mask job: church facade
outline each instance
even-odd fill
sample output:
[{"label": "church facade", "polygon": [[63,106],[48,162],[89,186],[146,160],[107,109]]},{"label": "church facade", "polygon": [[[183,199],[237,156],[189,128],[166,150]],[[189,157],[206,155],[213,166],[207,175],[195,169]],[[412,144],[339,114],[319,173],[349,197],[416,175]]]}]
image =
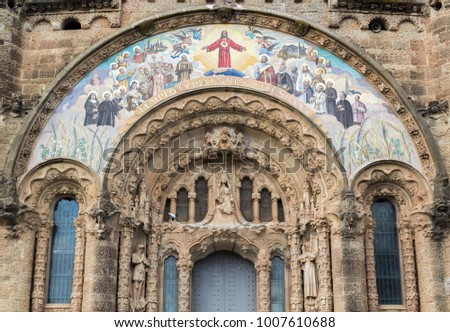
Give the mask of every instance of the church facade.
[{"label": "church facade", "polygon": [[5,311],[371,311],[450,311],[450,230],[448,172],[450,165],[448,122],[450,25],[450,2],[392,2],[296,1],[57,1],[0,1],[2,69],[1,74],[0,155],[0,310]]}]

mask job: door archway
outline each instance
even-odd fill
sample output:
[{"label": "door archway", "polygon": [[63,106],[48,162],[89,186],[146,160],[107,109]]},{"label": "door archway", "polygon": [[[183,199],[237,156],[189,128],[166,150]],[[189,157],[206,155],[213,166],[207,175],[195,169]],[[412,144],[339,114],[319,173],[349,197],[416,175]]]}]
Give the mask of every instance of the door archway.
[{"label": "door archway", "polygon": [[256,271],[253,264],[234,253],[226,251],[220,251],[210,255],[205,259],[197,262],[194,266],[193,272],[192,295],[192,311],[197,312],[241,312],[256,311]]}]

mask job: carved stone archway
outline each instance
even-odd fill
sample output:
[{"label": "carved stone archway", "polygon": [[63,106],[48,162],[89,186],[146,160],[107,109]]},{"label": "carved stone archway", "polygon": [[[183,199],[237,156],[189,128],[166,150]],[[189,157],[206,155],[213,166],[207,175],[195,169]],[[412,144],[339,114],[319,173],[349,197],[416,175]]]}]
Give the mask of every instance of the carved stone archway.
[{"label": "carved stone archway", "polygon": [[371,207],[375,199],[388,199],[397,209],[397,227],[399,232],[400,252],[403,275],[403,282],[405,303],[404,310],[409,311],[445,310],[445,301],[442,297],[443,291],[443,280],[437,276],[442,272],[439,262],[445,257],[439,242],[444,232],[440,225],[433,221],[433,191],[431,186],[423,176],[404,162],[391,162],[376,163],[361,170],[355,177],[352,184],[353,191],[357,193],[355,198],[364,220],[364,227],[368,297],[369,311],[376,311],[382,310],[378,304],[374,250],[374,228],[376,221],[372,218]]},{"label": "carved stone archway", "polygon": [[[135,121],[125,133],[114,152],[103,181],[104,189],[110,192],[114,204],[121,209],[121,216],[134,220],[134,224],[148,234],[148,249],[164,251],[175,243],[178,260],[179,284],[179,311],[190,311],[191,270],[196,260],[203,258],[213,251],[224,250],[234,251],[255,264],[258,277],[258,311],[270,311],[270,280],[271,258],[276,254],[285,259],[289,283],[289,310],[303,310],[300,252],[300,244],[308,238],[302,229],[308,229],[320,245],[317,255],[321,288],[317,297],[308,299],[308,310],[332,310],[330,244],[330,226],[326,214],[338,213],[340,194],[346,186],[347,180],[339,161],[331,156],[331,162],[326,163],[327,136],[311,119],[288,104],[248,88],[224,92],[214,88],[203,88],[194,95],[189,92],[180,94],[161,103]],[[234,221],[225,222],[224,215],[217,217],[218,204],[216,200],[220,176],[190,167],[200,160],[215,161],[210,152],[226,151],[258,166],[258,170],[251,174],[256,195],[264,187],[273,193],[273,211],[279,198],[285,207],[285,223],[278,223],[276,215],[271,222],[261,223],[255,219],[251,223],[244,221],[240,214],[233,212]],[[203,221],[180,223],[175,220],[164,222],[164,207],[166,202],[173,208],[177,190],[185,187],[191,196],[195,181],[200,176],[204,176],[208,182],[211,215]],[[237,169],[228,174],[233,193],[238,195],[238,185],[242,175]],[[182,153],[163,157],[162,150],[171,148],[178,141],[185,145],[184,149],[177,147]],[[155,302],[156,284],[148,279],[147,293],[151,303]],[[264,143],[270,140],[275,152],[269,153]],[[290,266],[290,257],[295,257],[295,271]],[[161,305],[153,305],[146,310],[161,310]],[[290,171],[295,160],[299,161],[299,168]],[[142,211],[146,201],[151,202]],[[258,207],[258,194],[254,198]],[[121,264],[129,265],[125,258]]]},{"label": "carved stone archway", "polygon": [[[35,256],[33,267],[34,271],[31,301],[31,311],[60,310],[80,311],[82,306],[84,286],[84,274],[90,267],[85,265],[85,254],[92,250],[86,242],[86,233],[95,233],[95,225],[92,211],[95,205],[100,188],[99,178],[90,169],[75,161],[69,160],[58,160],[44,163],[34,168],[21,181],[19,187],[19,199],[21,203],[21,209],[18,214],[18,233],[26,225],[32,226],[36,233]],[[79,208],[78,218],[74,221],[75,231],[75,251],[71,306],[61,308],[45,306],[45,298],[48,281],[47,268],[49,261],[49,250],[53,225],[53,215],[54,207],[58,200],[67,197],[73,198],[77,201]]]}]

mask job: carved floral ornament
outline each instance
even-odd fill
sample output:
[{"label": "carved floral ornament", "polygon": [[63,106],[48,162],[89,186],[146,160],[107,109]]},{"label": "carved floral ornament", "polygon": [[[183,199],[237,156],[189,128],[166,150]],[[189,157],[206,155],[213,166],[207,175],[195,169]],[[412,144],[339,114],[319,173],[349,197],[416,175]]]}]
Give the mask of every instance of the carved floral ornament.
[{"label": "carved floral ornament", "polygon": [[[374,67],[365,60],[361,59],[357,52],[350,49],[313,26],[306,28],[307,24],[301,24],[291,19],[248,10],[241,10],[225,15],[227,21],[231,24],[252,25],[258,27],[265,27],[293,35],[304,34],[303,38],[327,50],[342,59],[359,72],[379,90],[392,106],[410,134],[414,142],[421,160],[424,172],[431,184],[435,176],[434,162],[429,148],[423,133],[419,128],[408,107],[394,91],[393,87],[380,75]],[[72,68],[63,80],[56,84],[51,95],[47,95],[37,107],[36,115],[28,130],[16,160],[14,173],[19,175],[24,173],[34,142],[51,114],[64,97],[80,79],[108,57],[129,45],[145,38],[145,34],[138,28],[141,24],[108,40],[100,47],[92,52],[90,56]],[[219,23],[224,19],[223,10],[219,16],[217,11],[197,9],[190,12],[159,18],[152,21],[148,20],[144,22],[152,22],[151,34],[154,35],[182,27],[203,24]],[[305,28],[299,30],[300,26]]]},{"label": "carved floral ornament", "polygon": [[80,207],[80,214],[87,212],[90,208],[97,200],[97,195],[99,188],[99,180],[97,175],[83,165],[75,161],[69,160],[64,160],[59,162],[45,163],[37,167],[28,173],[21,181],[19,185],[19,200],[21,203],[21,210],[18,215],[25,214],[36,213],[43,218],[48,215],[50,206],[52,206],[58,198],[71,197],[75,198]]},{"label": "carved floral ornament", "polygon": [[378,198],[387,198],[392,200],[395,205],[399,208],[399,212],[403,219],[416,212],[430,210],[432,206],[432,190],[424,177],[407,165],[400,162],[390,162],[387,163],[371,165],[364,169],[355,177],[352,187],[356,195],[356,200],[365,210],[368,216],[371,216],[371,206],[374,200]]}]

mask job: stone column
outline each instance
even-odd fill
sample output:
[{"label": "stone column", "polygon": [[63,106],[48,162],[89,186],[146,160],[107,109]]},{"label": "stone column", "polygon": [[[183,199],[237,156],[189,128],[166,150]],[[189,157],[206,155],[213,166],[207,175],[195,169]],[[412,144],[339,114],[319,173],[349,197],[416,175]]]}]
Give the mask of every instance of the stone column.
[{"label": "stone column", "polygon": [[147,309],[146,307],[147,312],[158,312],[158,285],[159,263],[158,259],[159,251],[160,237],[158,229],[152,228],[151,232],[148,236],[147,256],[150,262],[149,270],[147,274],[146,291],[146,299],[148,302]]},{"label": "stone column", "polygon": [[240,211],[241,210],[240,201],[240,196],[241,180],[237,181],[235,188],[234,196],[235,198],[235,204],[236,208]]},{"label": "stone column", "polygon": [[257,307],[259,312],[271,312],[270,301],[270,281],[271,265],[271,261],[269,256],[263,256],[258,259],[256,266],[257,280],[257,293],[258,291],[257,302],[258,300]]},{"label": "stone column", "polygon": [[260,194],[258,193],[254,193],[252,194],[253,204],[253,222],[254,224],[258,224],[260,223],[259,214],[259,206]]},{"label": "stone column", "polygon": [[[82,310],[90,312],[97,311],[104,311],[111,312],[116,311],[116,307],[118,264],[118,236],[117,231],[112,230],[104,232],[99,232],[95,227],[95,221],[90,219],[86,238],[85,263],[85,277],[83,293],[83,301]],[[111,225],[115,224],[115,220],[106,220],[106,225]]]},{"label": "stone column", "polygon": [[374,249],[374,233],[375,221],[371,218],[366,218],[365,241],[366,267],[367,284],[368,304],[368,309],[370,312],[374,312],[378,311],[378,296],[376,280],[376,273]]},{"label": "stone column", "polygon": [[291,259],[291,294],[290,301],[291,311],[296,312],[300,312],[304,310],[304,306],[303,301],[304,297],[303,292],[303,287],[302,268],[300,262],[300,237],[297,229],[294,228],[288,231],[288,239],[290,251]]},{"label": "stone column", "polygon": [[410,227],[407,223],[401,223],[399,230],[399,234],[401,246],[401,253],[403,269],[404,290],[405,298],[405,304],[408,311],[412,311],[414,312],[419,311],[419,296],[417,288],[416,271],[415,256],[414,252],[413,239],[412,231]]},{"label": "stone column", "polygon": [[170,203],[170,212],[176,215],[176,195],[171,195],[170,197],[169,195]]},{"label": "stone column", "polygon": [[207,214],[205,218],[205,219],[209,221],[213,216],[214,210],[214,200],[215,202],[214,195],[213,186],[213,182],[210,177],[208,180],[208,207]]},{"label": "stone column", "polygon": [[49,258],[48,260],[49,245],[51,230],[52,226],[48,224],[43,220],[38,229],[36,236],[36,247],[35,252],[33,289],[32,293],[31,306],[31,311],[36,312],[42,312],[46,301],[45,297],[46,295],[46,280]]},{"label": "stone column", "polygon": [[189,215],[188,219],[188,223],[190,224],[194,224],[195,222],[195,205],[196,193],[194,192],[189,192],[188,195],[189,204],[189,208],[188,215]]},{"label": "stone column", "polygon": [[278,208],[278,202],[279,196],[274,194],[272,196],[272,222],[277,223],[279,223]]},{"label": "stone column", "polygon": [[131,273],[132,246],[133,232],[133,228],[127,225],[123,225],[120,234],[119,264],[118,282],[117,309],[120,312],[127,312],[131,310],[130,300],[131,298],[131,291],[130,287]]},{"label": "stone column", "polygon": [[76,312],[80,312],[82,309],[83,287],[84,281],[85,238],[85,225],[84,218],[80,216],[74,220],[75,236],[75,246],[74,261],[73,282],[71,299],[71,303],[72,311]]},{"label": "stone column", "polygon": [[428,311],[432,312],[441,311],[447,311],[447,302],[444,285],[444,267],[442,266],[443,250],[442,238],[433,234],[431,227],[431,216],[424,214],[414,216],[413,221],[415,237],[415,246],[420,303],[420,311]]},{"label": "stone column", "polygon": [[361,311],[365,312],[368,311],[366,278],[364,237],[363,232],[356,229],[348,229],[339,225],[332,233],[331,247],[332,257],[333,287],[334,311]]},{"label": "stone column", "polygon": [[189,312],[191,309],[191,279],[193,263],[192,263],[190,255],[186,254],[180,256],[177,262],[178,276],[178,311],[181,312]]},{"label": "stone column", "polygon": [[318,254],[317,261],[318,265],[319,281],[319,311],[324,312],[329,312],[333,311],[333,296],[332,283],[331,266],[330,243],[330,227],[328,222],[325,218],[317,224],[317,232],[319,244],[318,249]]},{"label": "stone column", "polygon": [[27,219],[23,221],[19,220],[14,233],[8,225],[4,224],[0,220],[0,240],[1,244],[0,259],[0,311],[11,311],[23,312],[30,311],[30,307],[33,281],[33,265],[35,254],[35,249],[36,233]]},{"label": "stone column", "polygon": [[[443,251],[444,255],[442,264],[445,268],[445,275],[446,279],[450,278],[450,227],[447,226],[447,228],[444,232],[443,243],[444,246]],[[447,311],[450,311],[450,294],[449,296],[447,292]]]}]

